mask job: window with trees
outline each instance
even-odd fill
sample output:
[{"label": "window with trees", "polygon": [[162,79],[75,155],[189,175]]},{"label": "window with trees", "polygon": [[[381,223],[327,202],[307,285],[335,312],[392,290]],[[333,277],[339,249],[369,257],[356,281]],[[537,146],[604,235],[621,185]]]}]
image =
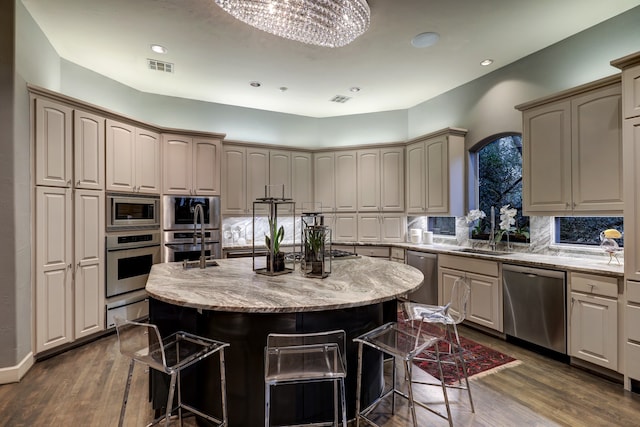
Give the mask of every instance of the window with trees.
[{"label": "window with trees", "polygon": [[619,231],[623,237],[615,240],[620,247],[624,246],[624,230],[623,217],[555,217],[555,242],[562,244],[570,244],[596,246],[601,244],[600,233],[607,229],[615,229]]},{"label": "window with trees", "polygon": [[[520,134],[505,134],[491,139],[476,151],[476,162],[478,170],[478,208],[485,213],[486,217],[481,219],[472,227],[471,234],[472,239],[489,239],[491,227],[491,208],[494,207],[496,240],[501,240],[508,233],[510,241],[523,242],[529,242],[529,218],[522,215],[522,140]],[[506,230],[500,230],[500,207],[508,206],[515,210],[515,222]]]}]

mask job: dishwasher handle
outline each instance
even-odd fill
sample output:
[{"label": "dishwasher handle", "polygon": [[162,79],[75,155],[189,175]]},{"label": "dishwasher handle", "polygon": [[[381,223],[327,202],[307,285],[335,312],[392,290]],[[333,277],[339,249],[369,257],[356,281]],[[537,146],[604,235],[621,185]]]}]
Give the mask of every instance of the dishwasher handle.
[{"label": "dishwasher handle", "polygon": [[544,277],[561,279],[565,278],[565,271],[550,270],[517,265],[507,264],[503,264],[502,268],[504,272],[512,272],[525,274],[530,277]]}]

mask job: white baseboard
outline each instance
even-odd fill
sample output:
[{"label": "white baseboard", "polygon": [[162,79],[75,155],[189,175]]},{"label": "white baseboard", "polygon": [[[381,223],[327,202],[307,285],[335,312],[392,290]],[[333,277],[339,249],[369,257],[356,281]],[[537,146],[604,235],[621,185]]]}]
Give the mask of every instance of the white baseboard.
[{"label": "white baseboard", "polygon": [[35,360],[32,352],[29,352],[23,359],[20,363],[12,367],[0,368],[0,385],[5,384],[19,382],[22,378],[34,364]]}]

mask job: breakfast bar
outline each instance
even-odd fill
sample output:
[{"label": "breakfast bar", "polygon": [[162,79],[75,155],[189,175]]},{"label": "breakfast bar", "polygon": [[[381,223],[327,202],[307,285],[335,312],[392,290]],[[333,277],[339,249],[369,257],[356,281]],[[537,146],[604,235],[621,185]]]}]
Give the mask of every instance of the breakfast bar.
[{"label": "breakfast bar", "polygon": [[[396,317],[396,298],[418,288],[423,280],[423,273],[407,265],[369,257],[333,261],[331,276],[324,279],[306,278],[298,271],[278,276],[259,275],[252,271],[252,258],[220,259],[216,267],[184,269],[181,263],[155,264],[152,269],[146,287],[150,300],[150,318],[164,336],[180,329],[230,343],[226,357],[227,389],[229,424],[236,426],[264,425],[264,380],[263,361],[266,338],[269,333],[303,333],[339,329],[344,329],[347,335],[347,407],[349,419],[354,417],[357,356],[353,338]],[[272,402],[273,422],[278,424],[314,420],[331,411],[331,398],[317,397],[324,392],[319,383],[282,389]],[[190,378],[185,378],[184,396],[207,410],[217,411],[214,405],[220,385],[213,360]],[[382,359],[372,352],[366,359],[368,377],[363,378],[363,401],[373,400],[379,395],[382,385]],[[164,399],[162,378],[152,377],[151,389],[155,408],[159,409]]]}]

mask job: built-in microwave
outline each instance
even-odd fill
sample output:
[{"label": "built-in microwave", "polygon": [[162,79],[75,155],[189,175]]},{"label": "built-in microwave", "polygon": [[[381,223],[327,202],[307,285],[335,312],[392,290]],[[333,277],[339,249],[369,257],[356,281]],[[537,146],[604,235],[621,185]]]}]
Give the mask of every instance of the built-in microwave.
[{"label": "built-in microwave", "polygon": [[159,196],[147,195],[109,193],[107,196],[107,202],[106,223],[107,231],[141,229],[159,229],[160,225],[160,207],[159,209],[160,200]]},{"label": "built-in microwave", "polygon": [[163,196],[163,230],[178,230],[193,229],[194,221],[194,211],[197,204],[203,205],[204,219],[204,224],[206,229],[220,229],[220,199],[216,196],[205,197],[191,196]]}]

